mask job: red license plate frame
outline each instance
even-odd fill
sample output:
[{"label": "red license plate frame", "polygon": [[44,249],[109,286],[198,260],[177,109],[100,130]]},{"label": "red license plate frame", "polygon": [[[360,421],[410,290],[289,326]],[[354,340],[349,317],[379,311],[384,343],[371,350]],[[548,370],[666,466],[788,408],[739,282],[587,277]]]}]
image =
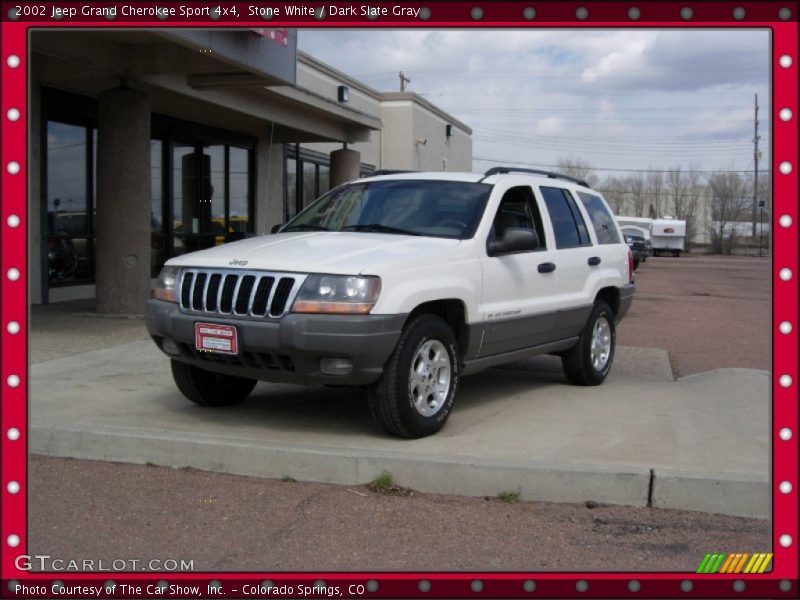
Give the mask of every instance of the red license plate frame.
[{"label": "red license plate frame", "polygon": [[202,322],[195,322],[195,348],[199,351],[234,356],[239,354],[238,331],[235,326]]}]

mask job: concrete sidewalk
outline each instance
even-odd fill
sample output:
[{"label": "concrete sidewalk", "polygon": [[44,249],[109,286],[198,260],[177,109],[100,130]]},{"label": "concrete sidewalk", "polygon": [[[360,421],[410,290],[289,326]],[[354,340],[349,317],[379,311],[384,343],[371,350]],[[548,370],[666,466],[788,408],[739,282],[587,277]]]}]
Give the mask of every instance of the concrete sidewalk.
[{"label": "concrete sidewalk", "polygon": [[251,397],[239,406],[216,409],[196,407],[182,397],[173,384],[168,361],[149,340],[139,340],[50,360],[43,356],[31,368],[31,411],[30,452],[47,455],[182,467],[258,476],[349,484],[366,483],[387,469],[400,485],[427,492],[493,496],[502,491],[521,491],[521,499],[560,502],[595,502],[683,509],[765,518],[771,515],[769,377],[765,372],[742,369],[722,369],[673,381],[667,353],[663,350],[619,347],[612,374],[601,387],[583,388],[566,385],[557,359],[542,357],[462,378],[455,409],[442,433],[415,442],[385,437],[370,420],[363,391],[259,384]]}]

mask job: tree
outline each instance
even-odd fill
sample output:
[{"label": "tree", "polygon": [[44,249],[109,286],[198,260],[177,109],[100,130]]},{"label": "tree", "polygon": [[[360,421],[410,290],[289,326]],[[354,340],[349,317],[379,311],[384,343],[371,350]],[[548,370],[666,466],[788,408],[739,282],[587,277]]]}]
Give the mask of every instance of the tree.
[{"label": "tree", "polygon": [[686,249],[689,250],[694,236],[694,220],[699,201],[705,190],[700,183],[700,173],[699,166],[692,164],[687,172],[683,172],[681,167],[675,167],[668,172],[666,180],[667,193],[672,202],[673,216],[686,222]]},{"label": "tree", "polygon": [[557,161],[557,167],[560,173],[586,181],[590,187],[595,187],[599,180],[597,175],[589,164],[579,157],[560,157]]},{"label": "tree", "polygon": [[733,250],[736,231],[734,223],[740,220],[747,212],[750,202],[746,196],[749,183],[736,172],[715,172],[709,176],[708,181],[711,197],[712,224],[711,229],[711,251],[717,253],[730,254]]},{"label": "tree", "polygon": [[651,218],[657,218],[662,216],[662,198],[664,187],[664,178],[662,172],[651,172],[647,174],[645,187],[647,191],[647,195],[649,199],[648,216]]},{"label": "tree", "polygon": [[631,175],[627,180],[627,186],[626,186],[630,193],[631,201],[633,208],[634,216],[639,217],[643,217],[646,203],[644,179],[642,174]]},{"label": "tree", "polygon": [[626,193],[624,181],[615,177],[608,177],[603,183],[601,191],[607,201],[610,205],[615,215],[624,215],[626,210]]}]

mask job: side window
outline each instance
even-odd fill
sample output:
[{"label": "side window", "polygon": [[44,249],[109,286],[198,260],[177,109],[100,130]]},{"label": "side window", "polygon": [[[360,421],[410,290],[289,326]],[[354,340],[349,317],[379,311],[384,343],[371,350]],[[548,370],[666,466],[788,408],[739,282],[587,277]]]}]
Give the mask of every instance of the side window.
[{"label": "side window", "polygon": [[583,192],[578,192],[578,195],[592,222],[599,245],[600,244],[613,244],[620,243],[619,234],[612,215],[603,201],[599,196]]},{"label": "side window", "polygon": [[567,190],[560,188],[541,186],[540,189],[551,218],[556,240],[556,248],[561,249],[591,245],[587,229],[579,210],[574,200]]},{"label": "side window", "polygon": [[539,239],[538,251],[546,249],[546,243],[542,219],[531,188],[526,186],[519,186],[510,189],[505,192],[493,222],[493,226],[489,236],[500,239],[507,228],[512,227],[531,229],[535,231]]}]

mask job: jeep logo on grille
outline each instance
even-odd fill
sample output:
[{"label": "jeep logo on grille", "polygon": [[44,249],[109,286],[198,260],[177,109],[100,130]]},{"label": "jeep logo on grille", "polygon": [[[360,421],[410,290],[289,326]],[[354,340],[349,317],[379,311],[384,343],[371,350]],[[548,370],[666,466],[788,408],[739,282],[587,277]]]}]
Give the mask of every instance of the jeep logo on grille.
[{"label": "jeep logo on grille", "polygon": [[245,266],[249,263],[248,262],[247,260],[242,260],[234,259],[229,262],[230,267],[231,266]]}]

